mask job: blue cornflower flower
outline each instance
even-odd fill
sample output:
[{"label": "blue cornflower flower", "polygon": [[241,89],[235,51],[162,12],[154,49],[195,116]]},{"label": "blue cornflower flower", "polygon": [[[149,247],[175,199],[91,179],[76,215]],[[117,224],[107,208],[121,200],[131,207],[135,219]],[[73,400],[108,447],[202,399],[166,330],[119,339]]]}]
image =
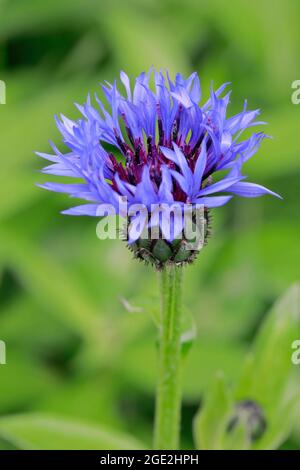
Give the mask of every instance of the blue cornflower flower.
[{"label": "blue cornflower flower", "polygon": [[[242,140],[242,133],[250,127],[264,123],[256,120],[260,110],[248,111],[246,101],[241,112],[235,116],[227,117],[230,92],[223,96],[228,84],[224,84],[216,91],[211,88],[209,100],[200,106],[201,96],[200,82],[197,73],[193,73],[185,80],[181,74],[177,74],[174,83],[168,75],[151,70],[138,76],[132,89],[128,76],[121,71],[120,78],[126,92],[125,96],[119,92],[116,82],[101,85],[110,109],[109,113],[96,94],[97,107],[93,106],[89,96],[84,106],[76,105],[83,117],[75,122],[62,115],[56,122],[68,151],[62,154],[52,142],[53,154],[37,153],[53,163],[41,170],[47,174],[80,178],[83,183],[65,184],[52,182],[41,185],[44,189],[67,193],[74,197],[82,199],[88,203],[65,210],[63,214],[97,216],[100,204],[110,204],[118,212],[121,197],[127,197],[128,205],[143,204],[150,212],[151,204],[202,204],[206,210],[226,204],[235,195],[246,197],[257,197],[265,194],[278,195],[263,186],[243,181],[242,164],[254,155],[266,135],[262,132],[255,133],[249,138]],[[222,170],[228,173],[220,179],[215,175]],[[149,83],[154,75],[153,91]],[[139,232],[132,241],[138,238]]]}]

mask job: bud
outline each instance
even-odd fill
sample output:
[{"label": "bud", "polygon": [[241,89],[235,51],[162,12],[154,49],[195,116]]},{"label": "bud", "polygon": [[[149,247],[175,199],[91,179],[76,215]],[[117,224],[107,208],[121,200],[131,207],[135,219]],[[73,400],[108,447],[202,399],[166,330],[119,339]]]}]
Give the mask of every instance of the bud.
[{"label": "bud", "polygon": [[245,400],[238,402],[235,406],[235,411],[233,416],[229,423],[228,428],[227,427],[228,432],[232,432],[237,425],[242,424],[246,427],[247,433],[251,442],[252,442],[260,438],[265,431],[267,426],[266,420],[264,416],[262,408],[253,400]]}]

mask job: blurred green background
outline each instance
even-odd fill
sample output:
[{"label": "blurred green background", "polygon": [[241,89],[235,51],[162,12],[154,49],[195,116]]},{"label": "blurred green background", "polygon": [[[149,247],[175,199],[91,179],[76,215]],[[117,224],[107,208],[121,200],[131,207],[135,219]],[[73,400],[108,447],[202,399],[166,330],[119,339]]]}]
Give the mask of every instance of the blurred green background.
[{"label": "blurred green background", "polygon": [[[43,163],[34,154],[35,150],[49,152],[48,138],[58,143],[60,138],[53,119],[54,114],[62,112],[72,118],[79,117],[73,102],[83,103],[89,91],[99,91],[99,81],[115,79],[123,68],[131,78],[152,65],[167,68],[171,74],[198,71],[205,96],[212,79],[216,87],[227,81],[233,82],[231,113],[240,111],[246,97],[250,108],[262,108],[262,119],[269,123],[265,131],[274,138],[264,142],[260,151],[247,165],[249,180],[264,184],[284,196],[284,201],[269,197],[252,200],[236,199],[213,213],[213,236],[195,264],[186,270],[185,283],[186,307],[194,313],[198,336],[187,359],[184,388],[182,447],[192,448],[192,420],[208,384],[217,370],[223,370],[231,381],[237,377],[250,344],[271,305],[299,276],[300,256],[299,243],[300,107],[291,103],[291,83],[300,77],[300,4],[298,0],[225,1],[173,0],[0,0],[0,79],[7,83],[7,105],[0,105],[0,192],[0,338],[7,344],[7,365],[0,365],[0,417],[1,447],[77,448],[97,446],[101,438],[107,447],[126,448],[136,439],[150,446],[153,414],[156,367],[155,329],[146,310],[156,308],[158,291],[155,272],[133,260],[121,241],[99,241],[96,237],[94,219],[61,216],[59,212],[71,205],[66,195],[49,194],[33,185],[46,179],[37,172]],[[300,449],[300,428],[298,424],[284,447]],[[127,312],[124,299],[135,307],[143,306],[143,312]],[[294,368],[296,386],[300,387],[300,366]],[[41,433],[36,421],[46,424],[47,432]],[[89,430],[91,442],[83,441]],[[15,424],[7,418],[17,415]]]}]

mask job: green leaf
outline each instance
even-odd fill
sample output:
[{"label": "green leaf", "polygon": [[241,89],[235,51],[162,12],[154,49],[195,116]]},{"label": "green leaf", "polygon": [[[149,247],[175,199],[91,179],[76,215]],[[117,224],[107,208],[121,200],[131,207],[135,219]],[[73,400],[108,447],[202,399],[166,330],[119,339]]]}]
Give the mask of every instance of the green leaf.
[{"label": "green leaf", "polygon": [[260,439],[252,445],[256,448],[269,449],[278,447],[288,435],[291,429],[297,401],[293,399],[285,400],[292,375],[293,365],[291,359],[293,341],[300,337],[300,284],[295,284],[277,301],[260,330],[254,344],[253,349],[247,358],[241,378],[236,390],[235,399],[240,400],[247,399],[254,400],[261,406],[267,423],[266,431]]},{"label": "green leaf", "polygon": [[[292,371],[291,355],[292,351],[291,346],[295,338],[299,337],[300,323],[300,286],[296,283],[276,303],[258,333],[251,352],[246,359],[240,380],[232,396],[225,387],[224,381],[219,377],[211,388],[207,390],[204,406],[197,416],[195,422],[195,438],[197,446],[206,449],[245,449],[249,448],[266,449],[277,448],[287,437],[290,431],[297,402],[295,398],[285,400]],[[229,417],[233,410],[233,404],[243,400],[253,400],[262,408],[266,421],[266,429],[262,436],[251,444],[247,432],[247,423],[240,422],[229,434],[227,429]]]},{"label": "green leaf", "polygon": [[184,387],[185,395],[193,400],[198,400],[201,393],[207,393],[209,388],[209,384],[215,371],[222,370],[226,377],[230,377],[232,380],[236,380],[239,375],[241,367],[241,361],[245,354],[244,347],[234,342],[231,343],[223,341],[206,338],[203,335],[198,337],[194,343],[186,362],[184,374]]},{"label": "green leaf", "polygon": [[225,383],[223,374],[218,373],[214,380],[205,397],[204,405],[199,411],[194,420],[194,437],[197,449],[208,450],[219,450],[223,448],[223,438],[226,432],[229,417],[232,410],[233,402],[232,396]]},{"label": "green leaf", "polygon": [[91,376],[77,377],[67,383],[63,383],[60,387],[43,394],[38,402],[34,402],[30,408],[35,412],[42,413],[49,413],[71,419],[112,427],[117,430],[125,430],[127,424],[119,412],[119,387],[111,377],[103,371],[95,376]]},{"label": "green leaf", "polygon": [[23,414],[0,418],[0,435],[4,440],[13,444],[20,449],[47,450],[92,450],[107,449],[111,450],[132,449],[142,449],[143,445],[134,438],[130,436],[105,429],[97,426],[89,425],[71,421],[50,415],[32,414]]},{"label": "green leaf", "polygon": [[96,307],[90,301],[80,286],[76,285],[75,279],[61,266],[34,244],[9,230],[2,229],[0,236],[0,257],[16,272],[25,288],[35,299],[45,307],[54,315],[58,315],[61,320],[65,321],[67,325],[76,330],[82,335],[93,336],[93,331],[97,322],[100,329],[100,322]]},{"label": "green leaf", "polygon": [[0,413],[2,414],[10,410],[22,409],[29,406],[34,403],[37,403],[40,398],[45,395],[54,391],[59,383],[58,378],[50,371],[43,368],[38,364],[28,355],[17,353],[8,342],[8,348],[6,356],[6,365],[0,365]]},{"label": "green leaf", "polygon": [[222,441],[223,439],[222,449],[227,450],[246,450],[250,449],[251,445],[248,434],[247,430],[246,423],[240,422],[229,432],[224,432]]},{"label": "green leaf", "polygon": [[299,396],[298,392],[296,397],[292,397],[280,406],[277,412],[272,418],[268,424],[267,431],[257,442],[253,444],[253,449],[262,450],[271,450],[278,449],[283,442],[288,438],[295,420],[295,411],[299,404]]},{"label": "green leaf", "polygon": [[295,284],[277,301],[268,316],[261,328],[255,341],[252,351],[247,358],[240,382],[237,387],[236,398],[241,399],[250,398],[256,400],[271,413],[277,408],[281,397],[286,388],[288,379],[293,367],[291,360],[292,351],[291,347],[294,340],[300,337],[300,288],[299,284]]}]

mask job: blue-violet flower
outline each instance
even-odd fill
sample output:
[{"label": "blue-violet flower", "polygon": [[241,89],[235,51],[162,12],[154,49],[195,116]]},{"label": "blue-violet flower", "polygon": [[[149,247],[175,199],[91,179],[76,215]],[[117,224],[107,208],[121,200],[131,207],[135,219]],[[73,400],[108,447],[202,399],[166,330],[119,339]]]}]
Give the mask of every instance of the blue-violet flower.
[{"label": "blue-violet flower", "polygon": [[[69,151],[63,153],[51,142],[54,154],[37,153],[53,163],[42,170],[47,174],[80,178],[83,182],[71,184],[51,182],[40,185],[45,189],[65,193],[88,202],[66,210],[63,214],[97,216],[100,204],[110,204],[118,212],[121,197],[125,197],[129,207],[135,204],[143,204],[150,212],[151,204],[201,204],[206,210],[226,204],[235,195],[245,197],[257,197],[265,194],[278,195],[263,186],[245,181],[242,171],[242,164],[253,156],[266,136],[263,132],[258,132],[243,140],[242,135],[245,130],[253,126],[264,123],[257,121],[259,110],[247,111],[247,101],[240,113],[231,117],[226,116],[231,92],[224,93],[228,84],[223,85],[215,91],[211,88],[209,99],[200,106],[201,96],[200,80],[196,72],[185,79],[178,73],[173,82],[167,74],[150,70],[139,75],[132,89],[128,76],[121,71],[120,78],[125,90],[125,96],[118,90],[116,82],[101,85],[109,107],[109,111],[95,94],[96,107],[92,104],[89,95],[84,106],[76,105],[83,117],[75,121],[64,116],[56,117],[56,124]],[[130,242],[136,241],[141,233],[137,233]],[[217,175],[222,169],[221,178]]]}]

